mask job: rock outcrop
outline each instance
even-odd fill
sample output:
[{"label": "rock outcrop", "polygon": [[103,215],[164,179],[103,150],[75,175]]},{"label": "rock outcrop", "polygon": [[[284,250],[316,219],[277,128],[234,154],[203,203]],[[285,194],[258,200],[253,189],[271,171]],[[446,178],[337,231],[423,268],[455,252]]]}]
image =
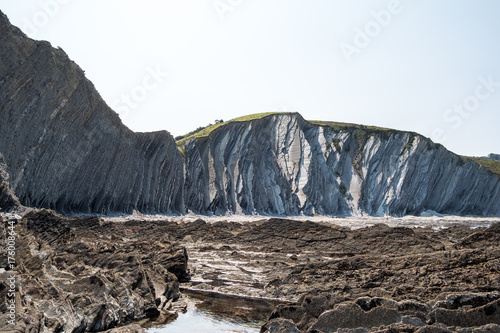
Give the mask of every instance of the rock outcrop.
[{"label": "rock outcrop", "polygon": [[229,213],[283,215],[306,214],[400,216],[408,214],[433,213],[465,215],[500,215],[500,177],[472,161],[463,159],[418,134],[356,125],[306,122],[299,114],[278,114],[252,120],[224,124],[205,137],[188,140],[183,147],[185,158],[179,151],[171,135],[165,131],[150,133],[134,133],[122,124],[117,114],[108,107],[80,68],[60,49],[52,48],[49,43],[29,39],[0,13],[0,149],[10,174],[10,186],[23,205],[53,209],[61,213],[130,213],[135,210],[145,213],[183,213],[188,210],[198,213],[223,215]]},{"label": "rock outcrop", "polygon": [[20,205],[18,200],[14,193],[10,187],[9,179],[9,175],[7,169],[7,167],[3,160],[3,157],[0,153],[0,212],[7,212]]},{"label": "rock outcrop", "polygon": [[[316,333],[336,332],[340,333],[395,332],[497,332],[500,328],[500,223],[474,228],[458,224],[445,229],[393,227],[381,224],[354,230],[326,223],[272,218],[268,220],[241,223],[222,221],[212,223],[201,220],[183,223],[160,221],[146,223],[140,220],[123,223],[128,227],[150,232],[168,234],[171,240],[184,243],[189,251],[191,280],[181,286],[198,292],[230,294],[263,299],[278,299],[284,302],[275,308],[261,332],[303,332]],[[461,220],[468,226],[470,221]]]},{"label": "rock outcrop", "polygon": [[[283,327],[289,329],[291,320],[295,325],[291,328],[305,332],[495,332],[500,331],[500,287],[498,278],[500,258],[498,243],[500,239],[500,223],[476,230],[460,227],[456,227],[438,232],[422,229],[390,228],[383,225],[357,230],[337,244],[349,250],[354,246],[353,240],[357,240],[359,245],[357,250],[365,254],[355,254],[327,262],[302,265],[282,280],[282,292],[298,290],[303,285],[311,291],[303,295],[297,305],[284,305],[278,306],[261,332],[278,332]],[[409,247],[403,246],[402,242],[408,243]]]},{"label": "rock outcrop", "polygon": [[298,114],[277,114],[246,122],[233,122],[216,129],[208,136],[189,141],[184,145],[186,160],[185,200],[188,209],[201,214],[224,214],[228,212],[249,214],[290,215],[307,214],[397,216],[409,214],[417,215],[428,210],[444,214],[471,215],[500,215],[500,177],[472,161],[466,161],[426,138],[414,133],[347,125],[314,124],[306,121]]},{"label": "rock outcrop", "polygon": [[183,159],[171,135],[165,131],[150,133],[134,133],[122,124],[117,114],[108,107],[84,73],[66,54],[62,49],[55,49],[47,42],[30,40],[18,29],[10,24],[6,16],[0,12],[0,150],[8,167],[12,188],[21,202],[27,206],[50,208],[62,213],[76,212],[101,213],[122,212],[131,213],[134,209],[151,213],[183,213]]},{"label": "rock outcrop", "polygon": [[[91,332],[102,331],[143,319],[157,317],[171,302],[179,297],[179,282],[187,278],[187,254],[185,248],[169,241],[169,235],[155,230],[141,229],[102,221],[96,217],[64,219],[50,211],[30,212],[24,218],[15,222],[16,239],[15,244],[16,258],[14,275],[17,280],[15,325],[10,324],[6,307],[9,290],[7,277],[12,276],[12,270],[0,272],[0,295],[2,299],[0,315],[0,327],[2,331],[23,332]],[[8,223],[0,218],[2,225],[0,240],[4,245]],[[0,256],[1,267],[7,267],[7,253],[2,249]],[[114,332],[143,332],[139,328],[131,326],[125,330],[114,330]]]}]

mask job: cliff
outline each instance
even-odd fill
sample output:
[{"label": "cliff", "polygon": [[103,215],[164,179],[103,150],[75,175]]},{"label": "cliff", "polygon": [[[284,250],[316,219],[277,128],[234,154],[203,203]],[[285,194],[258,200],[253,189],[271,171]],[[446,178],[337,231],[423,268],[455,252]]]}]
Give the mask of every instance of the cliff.
[{"label": "cliff", "polygon": [[229,213],[283,215],[311,214],[397,216],[420,213],[429,210],[445,214],[500,216],[500,177],[472,160],[459,157],[419,134],[357,125],[306,121],[298,114],[278,114],[249,117],[215,126],[203,136],[197,135],[178,143],[183,154],[177,149],[176,143],[168,132],[134,133],[122,124],[117,114],[108,107],[84,73],[62,50],[52,48],[49,43],[30,40],[0,12],[0,149],[10,176],[10,187],[23,205],[50,208],[62,213],[131,213],[134,209],[146,213],[183,213],[187,210],[202,214],[225,214]]},{"label": "cliff", "polygon": [[206,136],[187,140],[183,146],[186,158],[185,201],[188,209],[201,214],[219,214],[230,213],[285,215],[307,214],[356,215],[366,214],[375,216],[417,214],[430,210],[445,214],[472,215],[500,215],[500,177],[471,160],[465,160],[419,134],[357,125],[305,121],[299,114],[276,114],[249,121],[228,123],[217,128]]},{"label": "cliff", "polygon": [[24,205],[51,208],[63,213],[75,212],[92,213],[130,212],[134,209],[152,213],[183,213],[183,157],[178,151],[174,140],[168,132],[134,133],[122,124],[117,114],[106,105],[90,81],[85,78],[84,73],[61,49],[52,48],[48,42],[35,41],[28,38],[18,29],[10,24],[5,16],[0,12],[0,147],[10,174],[11,187]]},{"label": "cliff", "polygon": [[3,161],[3,157],[0,153],[0,212],[4,212],[12,210],[14,208],[19,207],[19,201],[10,187],[9,176],[5,162]]}]

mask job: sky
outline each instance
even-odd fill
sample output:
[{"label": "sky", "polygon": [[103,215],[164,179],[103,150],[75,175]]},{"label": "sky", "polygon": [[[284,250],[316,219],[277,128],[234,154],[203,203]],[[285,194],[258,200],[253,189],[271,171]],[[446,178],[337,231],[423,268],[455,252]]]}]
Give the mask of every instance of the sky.
[{"label": "sky", "polygon": [[135,131],[167,130],[176,137],[220,119],[227,120],[248,114],[274,111],[299,112],[305,119],[348,122],[419,132],[461,155],[481,156],[500,151],[500,2],[493,0],[384,0],[156,0],[0,0],[0,9],[31,38],[49,41],[53,46],[62,48],[85,72],[106,102],[119,114],[124,124]]}]

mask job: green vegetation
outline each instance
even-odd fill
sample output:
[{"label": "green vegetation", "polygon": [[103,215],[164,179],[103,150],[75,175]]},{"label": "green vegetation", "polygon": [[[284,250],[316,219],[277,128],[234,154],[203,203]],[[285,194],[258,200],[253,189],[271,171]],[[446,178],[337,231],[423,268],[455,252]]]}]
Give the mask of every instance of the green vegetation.
[{"label": "green vegetation", "polygon": [[337,138],[333,138],[332,141],[332,143],[337,151],[339,152],[341,151],[340,140]]},{"label": "green vegetation", "polygon": [[489,170],[496,174],[500,175],[500,161],[498,161],[482,157],[474,157],[460,156],[466,161],[470,160],[474,161]]},{"label": "green vegetation", "polygon": [[[323,121],[319,121],[313,120],[308,123],[321,126],[329,127],[337,131],[355,131],[360,147],[363,147],[370,136],[377,134],[383,138],[389,138],[391,135],[405,132],[392,129],[374,126],[369,126],[350,123]],[[178,148],[183,155],[185,155],[184,144],[189,140],[195,138],[207,137],[216,129],[227,124],[237,122],[244,122],[263,118],[267,116],[293,114],[289,112],[267,112],[248,115],[240,117],[224,122],[222,119],[216,120],[214,124],[210,124],[204,127],[199,127],[195,130],[186,134],[175,138]],[[472,157],[462,156],[461,164],[471,160],[477,163],[500,176],[500,161],[495,160],[483,157]],[[415,138],[417,134],[412,132],[407,144],[402,148],[401,155],[413,145]],[[338,152],[341,150],[339,139],[334,138],[331,143],[327,141],[327,147],[330,148],[332,144]],[[354,159],[353,164],[356,170],[360,170],[360,151]],[[345,152],[349,152],[350,147],[344,147]]]},{"label": "green vegetation", "polygon": [[[273,115],[286,114],[293,114],[288,112],[268,112],[264,113],[260,113],[243,116],[228,121],[216,120],[214,125],[213,123],[203,127],[199,127],[195,130],[184,135],[175,137],[178,146],[182,145],[189,139],[205,137],[210,135],[216,129],[224,125],[235,122],[244,122],[262,118]],[[309,121],[313,125],[327,126],[337,131],[344,130],[356,130],[357,135],[359,140],[366,140],[369,135],[375,132],[383,132],[389,134],[391,134],[398,131],[391,129],[373,126],[360,125],[356,124],[338,122],[320,121],[314,121]],[[337,150],[341,150],[338,139],[334,139],[333,144]]]},{"label": "green vegetation", "polygon": [[339,187],[339,190],[342,195],[345,196],[347,192],[347,187],[343,184],[342,183]]},{"label": "green vegetation", "polygon": [[330,127],[336,131],[355,131],[360,147],[363,147],[366,143],[369,137],[376,134],[385,139],[387,139],[392,135],[398,133],[402,133],[404,132],[392,129],[374,126],[361,125],[357,124],[349,123],[338,122],[322,121],[312,120],[314,121],[308,121],[312,124],[326,127]]},{"label": "green vegetation", "polygon": [[211,124],[211,123],[206,126],[202,127],[204,126],[199,127],[195,130],[188,133],[187,134],[175,137],[175,141],[179,141],[183,139],[194,135],[210,127],[220,124],[224,123],[225,122],[221,119],[219,120],[215,120],[215,125]]},{"label": "green vegetation", "polygon": [[407,144],[403,147],[400,153],[400,157],[407,149],[411,148],[413,144],[415,139],[415,135],[411,135],[409,139]]},{"label": "green vegetation", "polygon": [[265,113],[260,113],[239,117],[225,122],[221,120],[216,120],[214,124],[210,124],[204,127],[199,127],[195,130],[185,135],[176,137],[175,139],[178,147],[182,147],[188,140],[195,138],[207,137],[215,130],[220,127],[227,124],[235,122],[243,122],[263,118],[267,116],[275,115],[280,114],[290,114],[285,112],[269,112]]},{"label": "green vegetation", "polygon": [[349,123],[338,122],[324,121],[310,120],[309,122],[313,124],[323,126],[327,126],[332,128],[337,131],[343,130],[350,129],[354,130],[357,129],[370,132],[371,131],[385,131],[398,132],[395,130],[381,127],[361,125],[357,124]]}]

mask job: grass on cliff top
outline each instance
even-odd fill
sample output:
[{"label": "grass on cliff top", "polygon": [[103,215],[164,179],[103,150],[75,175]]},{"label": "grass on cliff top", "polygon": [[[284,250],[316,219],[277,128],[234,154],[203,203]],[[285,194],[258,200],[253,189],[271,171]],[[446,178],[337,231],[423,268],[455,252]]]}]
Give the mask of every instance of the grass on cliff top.
[{"label": "grass on cliff top", "polygon": [[262,118],[267,116],[279,114],[288,114],[285,112],[267,112],[265,113],[260,113],[248,115],[240,117],[227,121],[209,125],[193,133],[186,136],[181,139],[176,141],[177,146],[182,147],[186,141],[195,138],[207,137],[216,129],[229,123],[236,122],[242,122],[249,121]]},{"label": "grass on cliff top", "polygon": [[[356,136],[363,146],[372,134],[378,134],[385,138],[389,138],[392,134],[404,132],[404,131],[381,127],[340,122],[322,121],[312,120],[314,121],[308,121],[312,124],[325,127],[330,127],[336,131],[349,130],[356,130]],[[417,133],[413,133],[414,135]]]},{"label": "grass on cliff top", "polygon": [[327,126],[333,128],[334,130],[357,129],[365,130],[370,131],[397,131],[393,129],[392,129],[374,126],[363,125],[351,123],[335,122],[327,121],[309,120],[310,123],[321,126]]},{"label": "grass on cliff top", "polygon": [[[244,122],[262,118],[273,115],[277,115],[294,114],[290,112],[267,112],[265,113],[258,113],[235,118],[231,120],[223,122],[224,121],[217,122],[204,127],[200,127],[194,131],[182,136],[176,140],[176,144],[183,155],[185,155],[184,146],[187,141],[192,139],[206,137],[210,135],[215,130],[220,127],[233,122]],[[311,120],[313,121],[307,121],[312,124],[320,126],[327,126],[332,128],[337,131],[344,130],[356,130],[357,136],[362,142],[366,141],[370,134],[377,132],[390,136],[391,134],[399,131],[392,129],[380,127],[338,122]]]},{"label": "grass on cliff top", "polygon": [[486,158],[480,157],[475,157],[461,156],[466,160],[472,160],[476,162],[487,169],[498,175],[500,175],[500,161],[498,161]]}]

